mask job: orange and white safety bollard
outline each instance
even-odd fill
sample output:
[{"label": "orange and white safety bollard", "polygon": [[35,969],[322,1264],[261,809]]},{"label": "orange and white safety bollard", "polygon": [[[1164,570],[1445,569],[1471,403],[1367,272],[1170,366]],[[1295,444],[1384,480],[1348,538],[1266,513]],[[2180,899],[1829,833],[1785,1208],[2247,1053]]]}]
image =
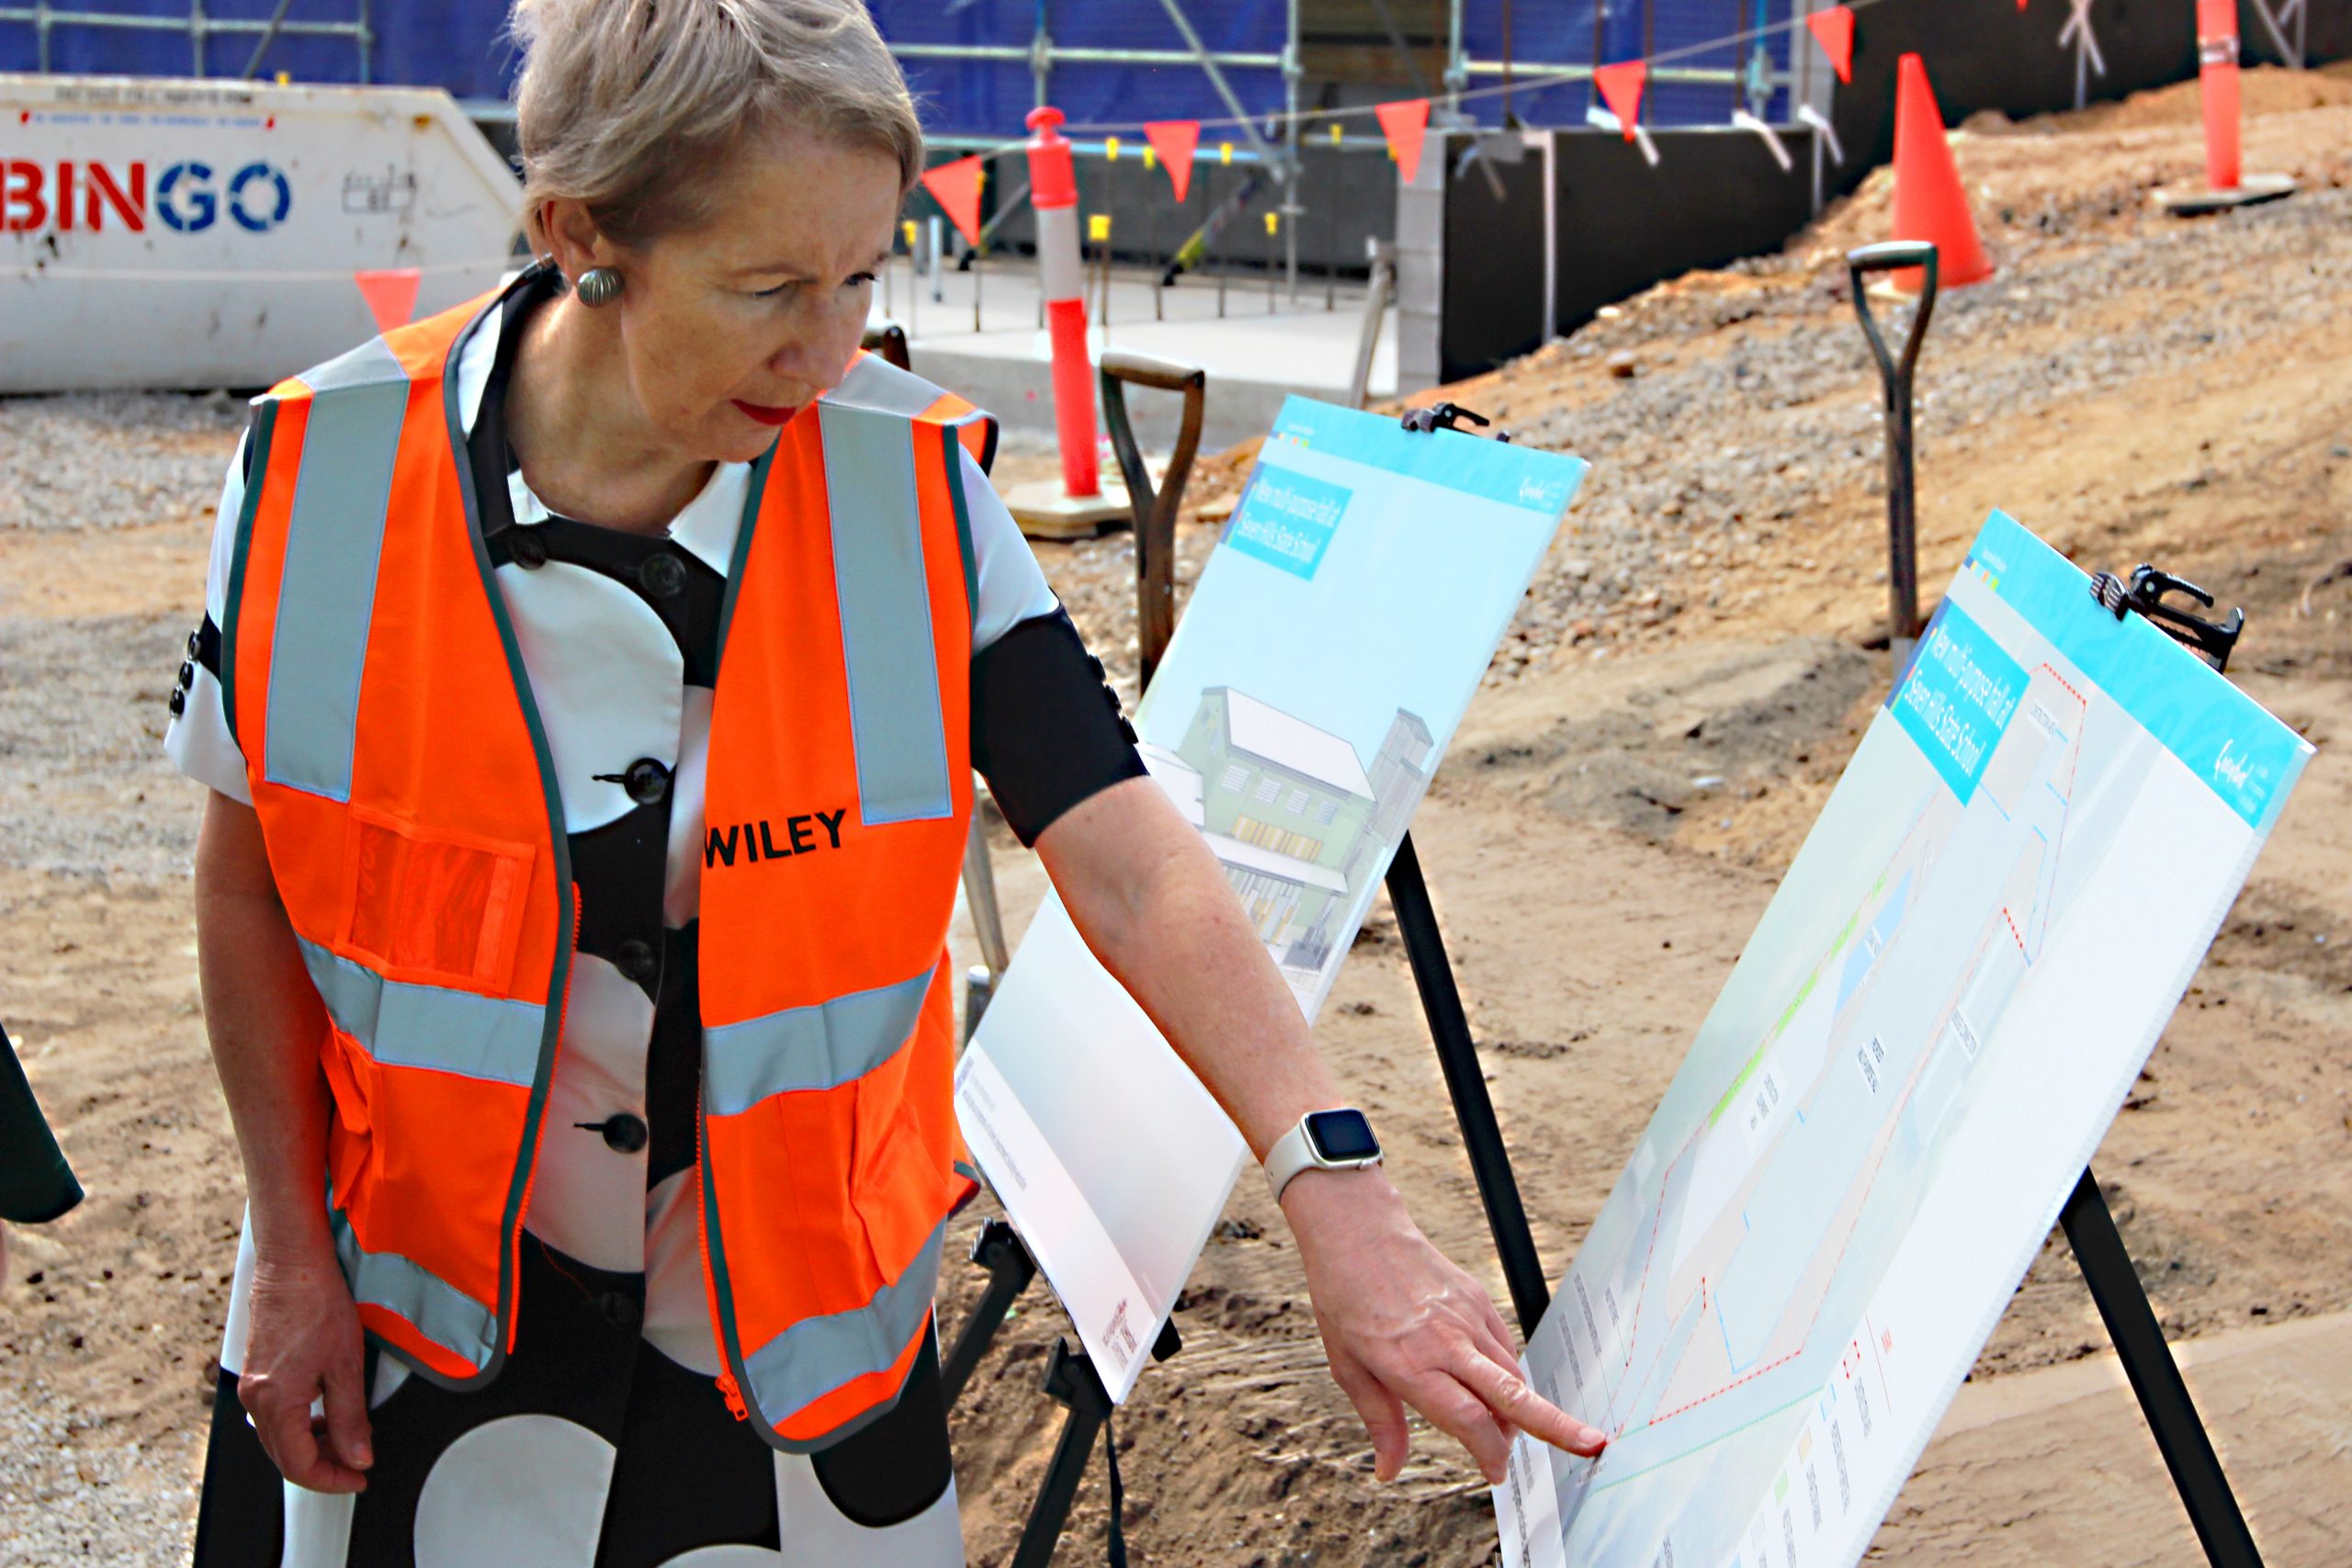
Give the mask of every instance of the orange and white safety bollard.
[{"label": "orange and white safety bollard", "polygon": [[1033,134],[1027,146],[1032,201],[1035,212],[1037,260],[1051,346],[1051,381],[1065,493],[1074,501],[1100,494],[1095,428],[1096,404],[1088,345],[1082,260],[1080,246],[1077,184],[1070,143],[1058,133],[1063,113],[1048,105],[1032,110],[1025,120]]},{"label": "orange and white safety bollard", "polygon": [[2198,0],[2198,42],[2208,186],[2216,192],[2238,189],[2241,181],[2239,49],[2237,0]]},{"label": "orange and white safety bollard", "polygon": [[2206,157],[2205,189],[2157,192],[2158,204],[2176,215],[2193,216],[2290,196],[2297,187],[2290,176],[2268,175],[2245,175],[2242,169],[2240,130],[2241,127],[2240,41],[2236,0],[2196,0],[2196,29]]},{"label": "orange and white safety bollard", "polygon": [[1063,538],[1088,536],[1127,514],[1125,485],[1100,473],[1097,438],[1095,381],[1088,345],[1083,263],[1080,246],[1078,191],[1071,143],[1059,134],[1062,111],[1041,105],[1026,117],[1033,134],[1027,145],[1041,292],[1050,344],[1050,384],[1062,470],[1060,481],[1039,480],[1012,487],[1003,496],[1017,523],[1032,536]]}]

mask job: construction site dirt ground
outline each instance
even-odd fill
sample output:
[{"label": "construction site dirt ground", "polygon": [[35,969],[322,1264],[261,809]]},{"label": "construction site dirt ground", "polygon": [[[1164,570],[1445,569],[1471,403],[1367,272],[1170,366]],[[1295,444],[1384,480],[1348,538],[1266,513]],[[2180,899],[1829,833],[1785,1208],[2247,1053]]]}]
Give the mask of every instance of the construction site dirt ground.
[{"label": "construction site dirt ground", "polygon": [[[1998,276],[1940,304],[1920,372],[1920,573],[1930,601],[1989,507],[2005,507],[2091,570],[2154,560],[2248,613],[2233,675],[2320,751],[2095,1163],[2161,1319],[2195,1351],[2190,1373],[2272,1563],[2340,1562],[2351,1492],[2352,1245],[2352,768],[2335,744],[2352,717],[2352,74],[2249,73],[2246,167],[2298,175],[2294,199],[2188,223],[2162,217],[2150,191],[2195,183],[2201,152],[2193,87],[2040,123],[1971,123],[1954,142]],[[1572,1255],[1885,685],[1883,503],[1877,384],[1845,295],[1844,247],[1887,232],[1883,173],[1779,255],[1667,283],[1533,356],[1445,394],[1595,467],[1414,827],[1542,1255],[1555,1272]],[[236,1156],[203,1043],[187,871],[198,799],[159,754],[164,699],[198,605],[212,500],[241,412],[219,400],[63,399],[0,402],[0,1008],[91,1197],[62,1224],[16,1233],[0,1311],[0,1563],[183,1559],[241,1201]],[[1327,1374],[1287,1236],[1261,1184],[1243,1181],[1178,1311],[1183,1352],[1148,1373],[1115,1423],[1136,1562],[1281,1567],[1486,1563],[1496,1540],[1484,1483],[1425,1428],[1401,1481],[1376,1484],[1363,1433]],[[2180,1563],[2199,1560],[2144,1429],[2096,1362],[2106,1338],[2063,1241],[2052,1236],[1872,1551],[1899,1562]],[[1394,1176],[1428,1231],[1501,1295],[1498,1273],[1391,919],[1376,907],[1317,1034],[1384,1134]],[[972,1562],[1003,1564],[1048,1458],[1059,1413],[1036,1388],[1062,1317],[1033,1289],[955,1416],[959,1486]],[[1132,690],[1132,544],[1120,536],[1038,551],[1085,630]],[[1196,572],[1248,463],[1246,452],[1204,463],[1180,545],[1184,579]],[[1099,1460],[1080,1492],[1062,1562],[1097,1559],[1107,1505]],[[999,831],[999,876],[1017,931],[1044,889],[1036,863]],[[951,1263],[940,1311],[951,1329],[978,1296],[978,1271]],[[984,1200],[950,1235],[958,1258],[988,1209]]]}]

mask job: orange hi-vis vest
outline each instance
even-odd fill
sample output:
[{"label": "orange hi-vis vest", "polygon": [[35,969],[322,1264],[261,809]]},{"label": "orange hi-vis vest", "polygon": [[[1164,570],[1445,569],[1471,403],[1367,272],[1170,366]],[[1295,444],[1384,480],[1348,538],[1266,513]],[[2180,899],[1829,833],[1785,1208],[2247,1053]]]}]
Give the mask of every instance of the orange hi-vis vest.
[{"label": "orange hi-vis vest", "polygon": [[[924,1338],[947,1215],[974,1190],[952,1111],[953,1029],[945,938],[971,810],[967,687],[974,576],[957,446],[993,437],[984,415],[907,374],[863,355],[834,390],[793,419],[757,464],[726,588],[708,748],[699,952],[703,1054],[698,1147],[706,1279],[725,1393],[778,1449],[819,1450],[891,1408]],[[518,1244],[561,1027],[579,902],[548,746],[481,531],[454,369],[467,340],[499,306],[494,297],[391,332],[260,399],[223,626],[222,687],[279,894],[331,1022],[318,1050],[334,1099],[326,1173],[331,1227],[365,1327],[418,1371],[455,1388],[494,1377],[514,1339]],[[838,849],[760,838],[759,824],[839,810]]]}]

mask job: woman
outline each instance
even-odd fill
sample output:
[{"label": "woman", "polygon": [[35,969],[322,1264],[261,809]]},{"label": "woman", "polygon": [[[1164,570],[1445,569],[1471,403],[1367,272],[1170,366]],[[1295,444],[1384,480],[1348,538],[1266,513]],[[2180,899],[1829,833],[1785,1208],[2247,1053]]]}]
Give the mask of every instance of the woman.
[{"label": "woman", "polygon": [[[930,1303],[945,1217],[974,1190],[954,1133],[945,934],[977,766],[1089,940],[1264,1156],[1343,1100],[1209,852],[1145,775],[1115,705],[973,458],[989,427],[968,406],[854,351],[922,142],[903,82],[855,0],[517,0],[526,212],[541,261],[498,297],[380,338],[264,398],[223,502],[208,611],[169,742],[185,770],[211,786],[198,851],[199,953],[208,1023],[245,1167],[248,1203],[198,1529],[198,1563],[944,1563],[962,1561]],[[1334,1372],[1370,1426],[1384,1478],[1402,1465],[1409,1402],[1499,1474],[1514,1428],[1593,1452],[1601,1439],[1522,1386],[1507,1329],[1478,1286],[1429,1247],[1376,1166],[1308,1169],[1282,1191]]]}]

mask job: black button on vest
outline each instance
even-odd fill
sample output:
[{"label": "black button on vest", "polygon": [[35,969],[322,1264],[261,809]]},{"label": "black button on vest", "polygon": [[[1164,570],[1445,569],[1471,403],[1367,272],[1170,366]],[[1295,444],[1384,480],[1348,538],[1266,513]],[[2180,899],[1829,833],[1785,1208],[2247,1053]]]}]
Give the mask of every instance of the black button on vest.
[{"label": "black button on vest", "polygon": [[646,1122],[633,1114],[625,1111],[616,1113],[605,1121],[574,1123],[578,1129],[597,1133],[612,1150],[624,1154],[633,1154],[646,1147],[650,1140],[650,1131]]},{"label": "black button on vest", "polygon": [[641,805],[653,804],[664,798],[670,788],[671,770],[657,760],[642,757],[630,764],[622,776],[623,788],[632,800]]},{"label": "black button on vest", "polygon": [[536,570],[545,564],[548,558],[548,544],[541,535],[528,528],[517,527],[509,531],[509,551],[514,562],[526,570]]},{"label": "black button on vest", "polygon": [[666,553],[657,553],[648,557],[639,568],[638,576],[640,586],[649,596],[658,599],[668,599],[684,591],[686,580],[684,567],[674,557]]},{"label": "black button on vest", "polygon": [[641,984],[653,979],[658,968],[658,957],[650,944],[639,939],[628,939],[619,943],[616,949],[615,959],[616,966],[625,977]]}]

